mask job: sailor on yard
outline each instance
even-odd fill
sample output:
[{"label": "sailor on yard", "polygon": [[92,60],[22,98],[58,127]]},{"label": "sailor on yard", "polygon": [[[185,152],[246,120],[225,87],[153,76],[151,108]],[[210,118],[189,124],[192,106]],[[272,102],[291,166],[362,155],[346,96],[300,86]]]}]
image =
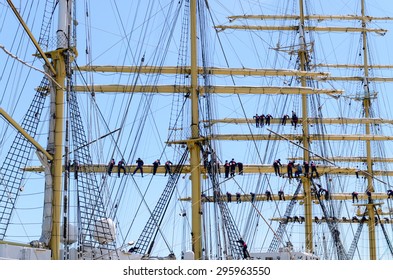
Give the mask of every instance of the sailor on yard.
[{"label": "sailor on yard", "polygon": [[166,160],[165,167],[165,177],[169,172],[169,175],[173,174],[171,172],[171,167],[173,163],[172,162],[168,160],[167,162]]},{"label": "sailor on yard", "polygon": [[251,192],[250,191],[251,199],[251,203],[254,203],[255,201],[255,193]]},{"label": "sailor on yard", "polygon": [[241,195],[238,191],[236,194],[236,199],[237,203],[241,203]]},{"label": "sailor on yard", "polygon": [[282,118],[281,124],[285,126],[288,119],[289,119],[289,115],[287,114],[285,114]]},{"label": "sailor on yard", "polygon": [[230,165],[228,161],[229,160],[226,160],[224,165],[225,173],[225,178],[229,178]]},{"label": "sailor on yard", "polygon": [[304,172],[304,176],[307,177],[308,177],[309,171],[309,163],[306,161],[303,162]]},{"label": "sailor on yard", "polygon": [[275,160],[273,164],[274,169],[276,177],[277,176],[281,176],[280,172],[280,168],[282,165],[280,161],[280,159],[276,160]]},{"label": "sailor on yard", "polygon": [[267,114],[265,118],[266,122],[265,121],[266,125],[270,126],[271,119],[273,119],[273,118],[271,114]]},{"label": "sailor on yard", "polygon": [[284,200],[285,202],[285,198],[283,190],[281,190],[278,192],[279,200]]},{"label": "sailor on yard", "polygon": [[113,159],[109,162],[108,167],[108,175],[111,176],[112,171],[115,164],[115,160],[112,158]]},{"label": "sailor on yard", "polygon": [[295,177],[300,178],[300,176],[302,173],[302,168],[299,162],[297,165],[297,167],[295,173]]},{"label": "sailor on yard", "polygon": [[293,178],[293,173],[294,161],[289,161],[287,165],[287,171],[288,177],[289,179]]},{"label": "sailor on yard", "polygon": [[238,173],[239,175],[243,175],[243,163],[242,162],[238,162],[237,164],[238,168]]},{"label": "sailor on yard", "polygon": [[132,175],[134,175],[139,169],[143,178],[143,166],[144,164],[143,159],[142,161],[139,157],[136,162],[137,164],[137,166]]},{"label": "sailor on yard", "polygon": [[268,200],[273,201],[271,193],[269,190],[266,190],[265,192],[267,202],[268,201],[270,201]]},{"label": "sailor on yard", "polygon": [[120,170],[123,170],[125,176],[126,174],[125,163],[124,159],[123,159],[119,161],[118,164],[118,177],[120,177]]},{"label": "sailor on yard", "polygon": [[160,166],[160,161],[158,158],[157,160],[153,162],[153,175],[155,175],[157,171],[159,164]]},{"label": "sailor on yard", "polygon": [[294,128],[296,129],[298,121],[298,118],[295,112],[293,110],[292,113],[292,117],[291,122],[292,126],[296,127]]},{"label": "sailor on yard", "polygon": [[226,193],[227,198],[227,202],[229,202],[229,204],[232,200],[232,194],[229,192]]},{"label": "sailor on yard", "polygon": [[255,121],[256,127],[259,127],[259,124],[260,118],[258,114],[257,114],[252,118],[256,120]]},{"label": "sailor on yard", "polygon": [[316,167],[316,165],[312,160],[311,165],[311,178],[313,178],[313,174],[315,171],[316,175],[317,179],[319,176],[319,174]]},{"label": "sailor on yard", "polygon": [[236,162],[233,157],[232,160],[229,162],[231,170],[231,174],[230,174],[232,178],[235,174],[236,164]]},{"label": "sailor on yard", "polygon": [[372,195],[370,190],[367,190],[366,193],[368,197],[368,203],[371,204],[372,204],[372,196],[371,198]]},{"label": "sailor on yard", "polygon": [[355,202],[355,198],[357,203],[358,201],[358,193],[354,191],[353,193],[352,191],[352,198],[353,204]]}]

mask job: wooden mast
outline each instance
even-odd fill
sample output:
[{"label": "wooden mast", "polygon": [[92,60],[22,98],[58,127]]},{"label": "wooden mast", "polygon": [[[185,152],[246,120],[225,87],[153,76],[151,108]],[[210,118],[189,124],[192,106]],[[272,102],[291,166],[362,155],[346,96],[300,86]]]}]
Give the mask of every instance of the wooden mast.
[{"label": "wooden mast", "polygon": [[[305,221],[305,239],[306,251],[313,253],[313,240],[312,227],[313,223],[312,218],[312,202],[310,184],[310,179],[306,178],[302,178],[304,193]],[[304,23],[305,20],[303,6],[303,0],[299,0],[300,17],[299,30],[299,43],[300,47],[299,51],[300,63],[300,71],[306,71],[307,67],[307,45],[305,40]],[[307,120],[308,116],[308,96],[302,93],[302,126],[303,130],[302,141],[304,147],[303,152],[303,157],[305,161],[309,162],[310,157],[309,148],[309,132]],[[306,77],[302,76],[304,77],[300,77],[302,87],[307,87],[307,82]]]},{"label": "wooden mast", "polygon": [[[55,147],[51,167],[51,173],[53,178],[52,185],[52,192],[53,196],[52,207],[53,211],[52,212],[53,216],[52,221],[52,233],[49,247],[52,251],[52,259],[56,260],[60,259],[60,238],[61,234],[60,230],[62,187],[63,145],[64,112],[64,89],[56,85],[55,96],[55,114],[56,114],[54,130],[55,130],[54,137],[54,143]],[[62,73],[56,76],[57,84],[64,85],[65,79],[65,67],[64,58],[60,50],[55,50],[51,54],[57,73]]]},{"label": "wooden mast", "polygon": [[54,92],[55,96],[53,105],[51,101],[51,106],[54,106],[53,116],[54,120],[53,135],[54,133],[54,149],[53,160],[51,164],[52,184],[52,192],[53,196],[52,205],[52,229],[51,238],[49,246],[52,251],[52,259],[59,261],[60,257],[61,231],[60,233],[62,195],[63,151],[64,109],[64,89],[66,73],[65,52],[68,47],[68,29],[69,19],[68,17],[69,1],[61,0],[59,3],[59,15],[57,37],[57,49],[49,53],[56,70],[57,75],[55,77],[57,84]]},{"label": "wooden mast", "polygon": [[199,135],[199,119],[198,96],[199,98],[198,89],[198,78],[197,55],[197,5],[196,0],[190,0],[191,44],[191,118],[191,140],[188,144],[190,152],[190,156],[192,191],[192,249],[194,253],[194,259],[198,260],[202,259],[202,249],[201,216],[201,188],[200,175],[201,177],[200,158]]},{"label": "wooden mast", "polygon": [[[364,92],[364,99],[363,103],[365,115],[365,118],[370,118],[370,113],[371,101],[370,96],[368,76],[369,76],[368,65],[367,32],[363,31],[362,34],[363,44],[364,82],[363,80]],[[369,246],[370,260],[376,260],[376,250],[375,227],[375,212],[373,203],[370,198],[367,205],[367,209],[369,217],[368,227],[369,235]],[[366,140],[367,171],[370,175],[373,172],[372,167],[372,161],[371,142],[370,140]],[[365,5],[364,0],[361,0],[362,27],[362,28],[366,28],[365,13]],[[367,190],[374,193],[373,180],[372,176],[367,176]],[[365,130],[366,134],[370,134],[370,124],[366,123],[365,126]]]}]

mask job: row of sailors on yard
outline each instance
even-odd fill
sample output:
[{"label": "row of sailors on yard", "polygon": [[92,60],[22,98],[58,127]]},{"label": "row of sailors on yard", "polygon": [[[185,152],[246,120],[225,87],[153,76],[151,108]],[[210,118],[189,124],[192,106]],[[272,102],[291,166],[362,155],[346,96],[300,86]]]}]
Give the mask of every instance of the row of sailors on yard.
[{"label": "row of sailors on yard", "polygon": [[[351,220],[351,222],[365,222],[369,220],[367,217],[363,216],[359,219],[358,217],[354,216],[353,216]],[[321,224],[322,222],[326,221],[326,217],[319,218],[316,216],[315,215],[314,220],[317,224]],[[349,218],[345,217],[342,217],[342,221],[349,221]],[[386,217],[384,217],[384,219],[385,223],[390,221],[390,219]],[[375,223],[378,223],[380,219],[377,217],[375,217]],[[338,219],[334,217],[333,216],[332,220],[335,221]]]},{"label": "row of sailors on yard", "polygon": [[[311,164],[306,161],[303,162],[303,166],[299,164],[301,163],[295,164],[295,161],[289,161],[287,165],[287,175],[289,179],[296,178],[300,178],[300,177],[303,173],[305,177],[308,177],[310,170],[310,166],[311,168],[311,173],[310,175],[311,179],[314,175],[315,172],[316,177],[320,177],[319,176],[315,162],[311,161]],[[279,171],[282,166],[281,161],[282,160],[278,159],[273,162],[273,166],[274,170],[276,176],[280,176],[280,178],[283,174]],[[294,175],[293,177],[293,172],[295,169]],[[303,171],[303,167],[304,169],[304,174]]]},{"label": "row of sailors on yard", "polygon": [[[315,184],[318,186],[318,190],[314,187],[312,187],[312,192],[318,197],[324,196],[325,200],[329,200],[329,191],[321,186],[320,184]],[[273,201],[272,193],[268,190],[265,191],[266,201]],[[279,200],[281,200],[285,201],[285,198],[283,190],[279,190],[278,193]],[[353,191],[352,196],[352,200],[354,204],[355,200],[358,202],[358,193]],[[241,203],[241,193],[238,191],[235,195],[237,203]],[[232,202],[232,195],[230,192],[226,192],[227,202]],[[251,202],[254,203],[255,201],[256,194],[252,192],[250,192]],[[389,190],[387,191],[388,199],[393,197],[393,190]],[[371,203],[371,192],[367,190],[366,194],[367,194],[369,199],[369,203]],[[202,194],[202,197],[206,197],[206,195]]]},{"label": "row of sailors on yard", "polygon": [[[144,161],[140,158],[139,157],[136,161],[137,166],[131,175],[133,175],[139,170],[141,174],[142,178],[143,176],[143,171]],[[120,177],[121,170],[125,174],[123,175],[127,175],[125,167],[126,164],[124,159],[121,159],[118,163],[117,165],[118,169],[118,177]],[[165,176],[169,173],[170,176],[172,173],[171,168],[173,164],[170,160],[167,160],[165,164]],[[107,173],[110,177],[115,164],[115,160],[112,158],[108,164],[107,171]],[[155,175],[157,171],[159,165],[161,164],[159,159],[157,159],[157,160],[153,162],[153,175]]]},{"label": "row of sailors on yard", "polygon": [[[224,164],[225,178],[227,178],[235,176],[237,166],[238,170],[238,174],[243,175],[243,162],[236,162],[233,157],[231,161],[226,160]],[[290,161],[287,165],[287,172],[288,178],[299,178],[303,174],[303,170],[301,164],[295,164],[295,161]],[[311,178],[315,174],[319,178],[319,174],[317,170],[316,165],[313,161],[309,165],[307,161],[303,161],[304,172],[304,176],[308,176],[310,168],[311,166]],[[214,168],[214,172],[220,173],[220,166],[219,162],[215,159],[208,161],[204,156],[204,167],[210,172],[212,167]],[[282,166],[280,159],[274,161],[273,165],[276,176],[282,176],[280,169]],[[137,166],[132,175],[133,175],[139,170],[143,178],[143,168],[144,162],[139,157],[136,162]],[[118,177],[120,177],[120,172],[123,171],[126,176],[125,163],[124,158],[118,162]],[[169,173],[170,176],[172,172],[171,168],[173,164],[169,159],[165,164],[165,176]],[[113,159],[109,162],[107,172],[110,177],[115,164],[115,160]],[[161,164],[158,158],[153,164],[153,175],[155,175],[157,171],[159,165]],[[294,177],[293,174],[293,170],[295,170]]]},{"label": "row of sailors on yard", "polygon": [[[274,117],[270,114],[264,114],[260,115],[256,114],[253,118],[255,121],[256,127],[262,127],[265,125],[266,125],[270,126],[271,120]],[[292,111],[291,124],[293,126],[296,128],[298,123],[298,117],[294,111]],[[281,125],[286,125],[287,121],[290,117],[288,114],[284,114],[281,119]]]},{"label": "row of sailors on yard", "polygon": [[[214,153],[207,151],[203,151],[202,155],[203,159],[204,168],[208,171],[208,173],[214,172],[219,174],[220,176],[220,164],[216,157],[215,153],[213,152]],[[243,163],[241,162],[236,162],[234,158],[233,157],[231,161],[226,160],[224,164],[224,166],[225,178],[234,177],[236,172],[236,167],[238,167],[238,173],[239,175],[243,175]],[[211,154],[211,159],[209,162],[209,154]]]},{"label": "row of sailors on yard", "polygon": [[[303,165],[295,164],[295,161],[290,161],[287,165],[287,175],[289,179],[295,178],[299,178],[303,173],[303,167],[304,169],[304,175],[306,178],[310,174],[311,177],[315,176],[319,178],[319,173],[318,173],[316,164],[312,161],[310,164],[306,161],[303,162]],[[226,160],[224,164],[225,178],[234,177],[236,172],[236,167],[238,167],[238,174],[243,175],[243,162],[236,162],[233,157],[231,161]],[[204,160],[204,167],[210,172],[212,165],[215,171],[219,173],[220,171],[220,166],[217,160],[208,161],[206,157]],[[276,159],[273,164],[274,171],[276,176],[284,176],[280,171],[281,166],[282,168],[281,159]],[[311,173],[309,172],[311,167]]]},{"label": "row of sailors on yard", "polygon": [[[354,204],[355,202],[356,199],[356,202],[359,202],[358,197],[358,192],[354,191],[353,193],[352,191],[352,200]],[[368,189],[366,192],[368,199],[368,203],[372,203],[372,194]],[[388,199],[393,199],[393,191],[392,189],[388,189],[390,190],[387,190],[387,193]]]},{"label": "row of sailors on yard", "polygon": [[[272,195],[270,191],[268,190],[265,191],[266,200],[269,201],[273,201]],[[281,189],[278,193],[279,199],[280,200],[285,200],[284,192]],[[234,195],[236,196],[236,201],[237,203],[241,203],[241,194],[242,193],[238,192]],[[232,202],[232,194],[229,192],[226,193],[227,201],[228,203]],[[250,192],[250,194],[251,200],[250,198],[251,203],[253,203],[255,202],[256,194],[252,192]],[[204,196],[203,194],[202,196]]]},{"label": "row of sailors on yard", "polygon": [[[238,170],[238,174],[243,175],[243,162],[236,162],[233,157],[231,161],[226,160],[224,164],[225,178],[227,178],[235,176],[237,166]],[[220,167],[219,162],[215,159],[208,161],[204,154],[204,166],[210,173],[212,166],[215,172],[220,173]],[[118,169],[118,177],[120,177],[121,170],[126,176],[125,162],[123,158],[117,163]],[[137,166],[132,175],[133,175],[139,170],[143,178],[143,168],[144,162],[139,158],[136,160]],[[276,175],[281,176],[280,169],[281,165],[280,158],[279,160],[274,161],[273,165]],[[293,178],[293,174],[292,170],[294,169],[295,161],[290,161],[287,167],[288,171],[287,173],[289,178]],[[169,173],[171,176],[171,168],[173,164],[169,159],[165,164],[165,176]],[[110,177],[115,164],[115,160],[112,158],[108,165],[107,172]],[[157,171],[159,165],[161,164],[159,159],[153,162],[153,175],[155,175]],[[297,169],[295,173],[295,177],[299,177],[302,173],[302,167],[297,163]],[[314,171],[319,178],[319,175],[316,169],[316,165],[311,161],[311,177]],[[307,176],[309,171],[309,166],[307,162],[304,162],[305,172],[305,176]]]},{"label": "row of sailors on yard", "polygon": [[[306,219],[302,216],[292,216],[294,217],[286,216],[284,222],[286,223],[290,222],[294,222],[303,223],[305,220]],[[323,216],[320,218],[316,216],[315,215],[314,220],[317,224],[321,224],[323,222],[327,222],[327,220],[330,220],[337,221],[337,218],[333,217],[334,218],[325,219],[327,218]],[[353,216],[351,220],[351,222],[363,222],[368,221],[368,218],[367,218],[363,216],[363,217],[359,219],[358,217],[354,216]],[[383,219],[385,223],[386,223],[390,221],[389,218],[386,217]],[[345,217],[342,217],[342,221],[349,221],[349,218]],[[375,217],[375,222],[377,223],[379,222],[379,218],[377,217]]]}]

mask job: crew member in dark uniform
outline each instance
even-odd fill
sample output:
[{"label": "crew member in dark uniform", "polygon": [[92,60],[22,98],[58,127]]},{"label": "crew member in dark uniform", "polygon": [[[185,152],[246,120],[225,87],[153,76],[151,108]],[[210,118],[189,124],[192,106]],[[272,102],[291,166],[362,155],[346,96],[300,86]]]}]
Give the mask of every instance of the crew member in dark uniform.
[{"label": "crew member in dark uniform", "polygon": [[285,114],[282,118],[281,124],[285,126],[286,125],[286,121],[289,119],[289,115],[287,114]]},{"label": "crew member in dark uniform", "polygon": [[225,173],[225,178],[229,178],[230,165],[228,161],[229,160],[226,160],[224,165]]},{"label": "crew member in dark uniform", "polygon": [[243,175],[243,163],[242,162],[238,162],[237,164],[238,168],[238,173],[239,175]]},{"label": "crew member in dark uniform", "polygon": [[138,171],[136,170],[140,170],[142,176],[143,178],[143,166],[144,164],[143,159],[142,161],[139,157],[136,162],[137,164],[137,166],[132,175],[133,175]]},{"label": "crew member in dark uniform", "polygon": [[251,199],[251,203],[254,203],[255,201],[255,193],[251,192],[250,191]]},{"label": "crew member in dark uniform", "polygon": [[279,199],[280,200],[284,200],[285,202],[285,198],[284,193],[281,189],[278,193]]},{"label": "crew member in dark uniform", "polygon": [[256,127],[259,127],[259,124],[260,118],[258,114],[257,114],[252,118],[255,119]]},{"label": "crew member in dark uniform", "polygon": [[306,161],[303,162],[304,169],[305,171],[304,172],[304,176],[307,177],[308,177],[309,171],[309,163]]},{"label": "crew member in dark uniform", "polygon": [[280,168],[282,165],[280,161],[280,159],[276,160],[275,160],[273,164],[274,169],[276,177],[277,176],[281,176],[280,172]]},{"label": "crew member in dark uniform", "polygon": [[125,176],[126,174],[125,163],[124,159],[123,159],[119,161],[118,164],[118,177],[120,177],[120,170],[123,170]]},{"label": "crew member in dark uniform", "polygon": [[354,191],[353,193],[352,191],[352,198],[353,204],[356,198],[356,202],[358,202],[358,193]]},{"label": "crew member in dark uniform", "polygon": [[271,114],[267,114],[265,117],[265,121],[266,125],[270,126],[271,119],[273,119],[272,115]]},{"label": "crew member in dark uniform", "polygon": [[266,190],[265,192],[267,202],[268,201],[270,201],[268,200],[273,201],[271,193],[269,190]]},{"label": "crew member in dark uniform", "polygon": [[293,171],[294,163],[293,161],[289,161],[287,165],[287,171],[288,177],[289,179],[293,178]]},{"label": "crew member in dark uniform", "polygon": [[108,167],[108,175],[111,176],[112,171],[115,164],[115,160],[112,158],[113,159],[109,162]]},{"label": "crew member in dark uniform", "polygon": [[298,118],[295,112],[293,110],[292,113],[292,118],[291,122],[292,126],[296,127],[294,128],[296,129],[298,121]]},{"label": "crew member in dark uniform", "polygon": [[265,116],[263,113],[261,116],[260,114],[260,127],[263,127],[264,126]]},{"label": "crew member in dark uniform", "polygon": [[233,157],[232,159],[229,163],[231,168],[231,174],[230,174],[232,178],[235,174],[236,164],[236,162]]},{"label": "crew member in dark uniform", "polygon": [[236,199],[237,203],[241,203],[241,195],[238,191],[236,194]]},{"label": "crew member in dark uniform", "polygon": [[168,160],[165,164],[165,177],[169,172],[169,175],[173,174],[171,172],[171,167],[173,163],[172,162]]},{"label": "crew member in dark uniform", "polygon": [[316,177],[319,177],[319,174],[316,168],[316,165],[312,160],[311,165],[311,178],[313,178],[313,174],[314,172],[316,173]]},{"label": "crew member in dark uniform", "polygon": [[366,193],[368,197],[368,203],[371,204],[372,204],[372,196],[371,198],[372,195],[370,190],[367,190]]},{"label": "crew member in dark uniform", "polygon": [[158,167],[160,164],[160,160],[158,159],[154,162],[153,163],[153,175],[155,175],[157,171]]},{"label": "crew member in dark uniform", "polygon": [[227,202],[229,202],[229,204],[232,200],[232,194],[228,192],[226,193],[227,197]]}]

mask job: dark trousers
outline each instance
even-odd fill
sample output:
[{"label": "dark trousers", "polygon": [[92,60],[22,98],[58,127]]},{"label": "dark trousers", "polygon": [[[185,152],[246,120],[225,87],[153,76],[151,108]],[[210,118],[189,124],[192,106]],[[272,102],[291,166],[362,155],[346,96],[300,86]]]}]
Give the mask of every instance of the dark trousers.
[{"label": "dark trousers", "polygon": [[137,166],[133,173],[134,175],[139,169],[143,178],[143,170],[142,166]]},{"label": "dark trousers", "polygon": [[278,176],[280,175],[280,169],[278,164],[277,164],[272,165],[274,166],[275,175]]},{"label": "dark trousers", "polygon": [[118,169],[118,177],[120,177],[120,173],[122,173],[119,171],[123,170],[125,176],[126,174],[126,170],[124,166],[119,166]]},{"label": "dark trousers", "polygon": [[171,174],[171,167],[168,165],[166,165],[165,168],[166,172],[165,170],[165,176],[166,176],[168,172],[170,176]]}]

